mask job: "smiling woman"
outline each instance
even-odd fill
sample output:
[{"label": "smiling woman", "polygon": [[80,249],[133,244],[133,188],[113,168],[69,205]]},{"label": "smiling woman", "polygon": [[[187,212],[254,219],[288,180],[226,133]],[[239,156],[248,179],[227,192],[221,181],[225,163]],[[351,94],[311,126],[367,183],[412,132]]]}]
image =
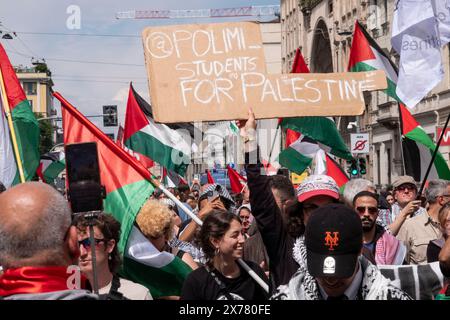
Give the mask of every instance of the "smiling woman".
[{"label": "smiling woman", "polygon": [[[226,211],[218,210],[214,210],[208,215],[203,224],[198,237],[199,241],[207,259],[206,265],[190,273],[183,286],[181,300],[262,300],[268,298],[266,293],[249,275],[236,261],[242,257],[243,251],[244,237],[242,233],[242,227],[240,218],[236,215]],[[245,261],[259,276],[267,282],[264,272],[257,264],[249,261]]]}]

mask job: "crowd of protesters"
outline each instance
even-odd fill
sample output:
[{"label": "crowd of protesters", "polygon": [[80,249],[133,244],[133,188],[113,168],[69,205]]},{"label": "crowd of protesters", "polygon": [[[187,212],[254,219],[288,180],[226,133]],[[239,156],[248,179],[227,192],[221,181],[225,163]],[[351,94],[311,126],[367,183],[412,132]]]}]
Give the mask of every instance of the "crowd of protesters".
[{"label": "crowd of protesters", "polygon": [[[428,297],[440,299],[449,295],[448,282],[450,271],[450,181],[430,179],[421,200],[415,180],[409,176],[396,177],[390,190],[376,190],[372,182],[364,179],[349,180],[343,192],[330,176],[312,174],[295,187],[285,175],[266,175],[259,159],[259,150],[256,140],[256,122],[250,110],[249,120],[237,122],[244,142],[245,159],[258,159],[245,165],[247,183],[242,194],[230,194],[226,187],[218,184],[201,185],[198,181],[169,190],[203,223],[200,227],[183,209],[157,188],[136,216],[135,226],[157,250],[174,256],[192,269],[179,289],[179,295],[163,298],[187,300],[403,300],[418,299],[415,289],[421,283],[420,290],[429,291]],[[67,200],[49,185],[36,182],[29,182],[7,189],[0,185],[0,299],[129,299],[144,300],[153,299],[150,290],[141,284],[125,279],[119,272],[122,261],[118,247],[121,225],[109,213],[100,213],[92,222],[82,214],[72,216]],[[432,283],[428,274],[417,273],[416,286],[402,285],[395,268],[404,268],[428,264],[439,280]],[[74,265],[79,267],[81,284],[76,288],[69,285],[67,268]],[[92,252],[94,247],[97,276],[94,280]],[[93,223],[94,237],[90,236],[89,223]],[[94,294],[93,285],[96,280],[99,294]]]}]

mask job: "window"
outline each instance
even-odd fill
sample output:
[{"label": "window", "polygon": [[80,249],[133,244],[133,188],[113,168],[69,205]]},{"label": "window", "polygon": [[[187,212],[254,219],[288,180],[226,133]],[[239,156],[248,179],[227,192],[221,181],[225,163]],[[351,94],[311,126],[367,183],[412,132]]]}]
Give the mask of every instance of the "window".
[{"label": "window", "polygon": [[37,91],[37,83],[35,82],[23,82],[23,87],[26,95],[36,95]]},{"label": "window", "polygon": [[329,0],[328,3],[328,12],[330,15],[333,14],[333,0]]}]

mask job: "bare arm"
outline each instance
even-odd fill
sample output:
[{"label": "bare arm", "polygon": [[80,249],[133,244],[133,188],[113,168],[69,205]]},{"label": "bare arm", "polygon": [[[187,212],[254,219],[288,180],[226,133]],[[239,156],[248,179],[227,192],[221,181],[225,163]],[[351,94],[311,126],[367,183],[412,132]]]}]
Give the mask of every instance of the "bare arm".
[{"label": "bare arm", "polygon": [[187,252],[186,251],[183,255],[182,260],[183,261],[192,268],[193,271],[199,267],[197,263],[196,263],[191,255]]},{"label": "bare arm", "polygon": [[[199,211],[198,216],[202,221],[209,215],[209,213],[215,209],[222,210],[226,210],[221,201],[217,199],[211,202],[207,202],[207,204]],[[194,238],[196,230],[198,226],[196,222],[193,219],[186,227],[182,232],[179,237],[179,240],[189,242]]]}]

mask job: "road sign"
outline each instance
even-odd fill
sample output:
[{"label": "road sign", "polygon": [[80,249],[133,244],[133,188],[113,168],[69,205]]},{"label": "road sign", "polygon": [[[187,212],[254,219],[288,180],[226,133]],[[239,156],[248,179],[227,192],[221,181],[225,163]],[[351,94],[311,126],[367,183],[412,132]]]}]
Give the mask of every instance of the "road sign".
[{"label": "road sign", "polygon": [[365,154],[369,153],[369,134],[367,133],[357,133],[355,134],[351,134],[351,151],[350,151],[352,154],[357,153],[361,153]]}]

